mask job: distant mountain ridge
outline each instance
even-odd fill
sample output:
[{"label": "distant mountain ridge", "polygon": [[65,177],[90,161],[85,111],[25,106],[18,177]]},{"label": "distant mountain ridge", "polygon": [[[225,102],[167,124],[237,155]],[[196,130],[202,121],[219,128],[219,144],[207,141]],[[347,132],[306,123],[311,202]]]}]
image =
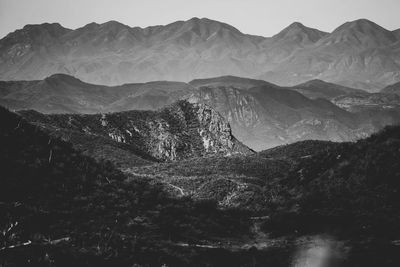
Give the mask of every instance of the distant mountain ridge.
[{"label": "distant mountain ridge", "polygon": [[228,24],[204,18],[193,18],[186,21],[179,21],[163,26],[153,26],[145,28],[127,26],[113,20],[102,24],[91,23],[75,30],[67,29],[57,23],[36,25],[29,25],[8,35],[0,40],[0,80],[39,80],[56,73],[63,73],[71,75],[90,83],[109,85],[144,82],[152,80],[168,80],[185,81],[227,75],[239,76],[266,80],[284,86],[290,86],[302,83],[312,79],[320,79],[350,87],[377,91],[390,84],[400,81],[399,51],[400,47],[400,39],[399,30],[389,31],[370,21],[363,19],[345,23],[331,33],[327,33],[307,27],[297,22],[292,24],[271,38],[245,34]]}]

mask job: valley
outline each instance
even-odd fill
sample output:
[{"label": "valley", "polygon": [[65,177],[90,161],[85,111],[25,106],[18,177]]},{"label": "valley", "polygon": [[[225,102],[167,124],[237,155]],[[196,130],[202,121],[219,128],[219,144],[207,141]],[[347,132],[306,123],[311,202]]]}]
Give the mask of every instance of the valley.
[{"label": "valley", "polygon": [[[0,43],[0,267],[42,266],[47,267],[107,267],[228,266],[353,267],[400,266],[400,29],[389,30],[368,19],[351,20],[324,32],[295,21],[271,37],[246,34],[227,23],[205,18],[195,17],[166,24],[146,27],[132,27],[114,20],[83,25],[77,19],[74,30],[57,23],[29,24],[7,34]],[[158,6],[150,13],[163,18],[173,12],[157,13]],[[136,6],[127,10],[130,18],[137,18]],[[270,18],[275,9],[268,7],[263,15]],[[93,13],[104,3],[97,2]],[[117,2],[105,14],[118,7]],[[219,5],[213,2],[212,11]],[[272,20],[262,28],[276,22]]]},{"label": "valley", "polygon": [[[2,125],[2,158],[10,178],[3,185],[1,210],[8,215],[2,223],[18,222],[21,226],[12,231],[14,237],[8,241],[6,246],[16,245],[18,249],[9,249],[8,261],[17,263],[35,249],[47,254],[51,261],[83,265],[83,259],[93,263],[126,265],[135,262],[181,266],[198,261],[201,265],[231,262],[233,266],[241,266],[247,262],[285,267],[306,257],[296,254],[304,248],[307,254],[321,249],[333,252],[333,260],[362,263],[367,266],[393,259],[398,251],[395,241],[399,239],[397,197],[398,189],[399,127],[390,127],[366,139],[350,143],[338,143],[323,141],[305,141],[278,147],[258,153],[241,148],[241,153],[235,153],[235,146],[225,147],[233,155],[220,154],[210,146],[210,154],[199,157],[194,154],[186,154],[185,159],[177,160],[159,157],[144,146],[128,152],[142,159],[148,157],[146,162],[115,157],[85,150],[85,143],[92,143],[83,137],[93,135],[92,123],[85,123],[89,128],[79,134],[80,138],[66,139],[67,134],[61,126],[65,123],[75,125],[81,120],[95,118],[98,127],[103,127],[101,115],[44,115],[29,111],[20,113],[25,117],[1,109]],[[62,219],[65,212],[79,215],[72,225]],[[41,221],[45,228],[26,228],[33,220]],[[388,251],[376,259],[366,256],[371,251]],[[180,102],[177,107],[187,106],[185,113],[197,108],[188,102]],[[208,128],[216,124],[209,120],[196,126]],[[110,128],[114,120],[110,116],[125,113],[116,113],[104,118]],[[50,260],[40,257],[33,260],[46,265]],[[86,226],[86,220],[96,220],[97,215],[103,218]],[[135,240],[135,249],[123,240]],[[114,145],[122,143],[109,136]],[[391,214],[383,220],[382,213]],[[213,142],[216,148],[221,148],[218,142]],[[89,226],[91,234],[83,232]],[[81,238],[93,241],[81,243]],[[63,241],[50,243],[46,239]],[[64,255],[76,255],[67,260]],[[50,196],[39,192],[53,192]],[[134,258],[126,256],[133,251]],[[54,214],[50,221],[47,214]],[[25,246],[22,242],[32,242]],[[125,245],[119,248],[120,241]],[[23,208],[26,212],[18,213]]]},{"label": "valley", "polygon": [[233,135],[241,142],[254,150],[259,151],[276,146],[309,139],[337,141],[352,141],[366,137],[387,125],[399,124],[400,118],[399,100],[396,94],[388,93],[371,93],[321,81],[311,81],[306,84],[292,87],[282,87],[263,81],[230,76],[226,76],[207,79],[194,80],[189,83],[173,82],[151,82],[140,84],[128,84],[112,87],[85,83],[68,75],[57,74],[40,81],[10,81],[0,83],[0,104],[12,110],[22,110],[31,109],[48,114],[78,113],[93,114],[100,113],[104,114],[134,110],[157,110],[181,100],[186,100],[194,104],[205,104],[220,114],[231,126]]}]

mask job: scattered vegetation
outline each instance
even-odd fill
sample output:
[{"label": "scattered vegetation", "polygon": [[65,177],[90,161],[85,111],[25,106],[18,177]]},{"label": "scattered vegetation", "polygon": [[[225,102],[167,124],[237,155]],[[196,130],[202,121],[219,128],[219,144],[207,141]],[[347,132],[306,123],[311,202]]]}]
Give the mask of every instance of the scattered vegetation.
[{"label": "scattered vegetation", "polygon": [[0,225],[2,232],[0,243],[0,253],[4,266],[40,265],[45,266],[92,266],[96,265],[119,266],[130,266],[143,263],[160,266],[164,263],[176,262],[183,266],[187,259],[178,257],[172,249],[179,242],[236,236],[245,234],[247,230],[245,213],[233,210],[218,210],[215,202],[207,201],[193,202],[190,198],[172,199],[159,187],[150,185],[145,179],[129,179],[109,162],[100,162],[83,155],[74,149],[71,144],[50,136],[39,128],[28,123],[18,115],[1,108],[0,117],[2,122],[0,142],[2,171],[0,193]]}]

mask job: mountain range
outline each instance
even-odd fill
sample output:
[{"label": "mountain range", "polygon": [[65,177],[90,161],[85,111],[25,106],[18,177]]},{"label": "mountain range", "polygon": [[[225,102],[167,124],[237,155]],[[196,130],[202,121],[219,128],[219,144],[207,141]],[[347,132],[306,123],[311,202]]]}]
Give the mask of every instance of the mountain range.
[{"label": "mountain range", "polygon": [[156,80],[190,81],[196,79],[227,75],[232,75],[266,80],[284,86],[291,86],[316,79],[337,83],[349,87],[368,90],[376,92],[388,85],[400,81],[400,43],[399,30],[389,31],[370,21],[363,19],[345,23],[330,33],[307,27],[297,22],[290,25],[279,33],[271,37],[264,37],[245,34],[228,24],[204,18],[193,18],[186,21],[179,21],[163,26],[153,26],[145,28],[127,26],[113,20],[102,24],[91,23],[75,30],[65,28],[57,23],[50,24],[30,25],[9,34],[0,41],[0,80],[40,80],[57,73],[69,74],[89,83],[109,85],[146,82]]},{"label": "mountain range", "polygon": [[271,38],[244,34],[230,25],[212,20],[195,18],[162,26],[135,28],[113,21],[102,24],[92,23],[73,31],[56,24],[28,25],[0,40],[0,266],[217,266],[400,266],[400,163],[400,30],[389,31],[365,19],[345,23],[330,34],[295,22]]},{"label": "mountain range", "polygon": [[[399,97],[395,94],[377,93],[372,94],[361,90],[315,80],[292,87],[283,87],[261,80],[228,76],[194,80],[188,83],[163,81],[122,85],[113,87],[86,83],[74,77],[63,74],[55,74],[43,80],[29,81],[14,81],[0,82],[0,104],[12,110],[25,110],[30,109],[49,114],[93,114],[100,113],[104,114],[137,110],[158,110],[182,100],[186,100],[193,104],[204,104],[222,116],[230,125],[233,135],[241,142],[255,150],[260,150],[279,145],[310,139],[337,141],[351,141],[368,136],[387,125],[400,123]],[[86,128],[83,123],[80,128]]]}]

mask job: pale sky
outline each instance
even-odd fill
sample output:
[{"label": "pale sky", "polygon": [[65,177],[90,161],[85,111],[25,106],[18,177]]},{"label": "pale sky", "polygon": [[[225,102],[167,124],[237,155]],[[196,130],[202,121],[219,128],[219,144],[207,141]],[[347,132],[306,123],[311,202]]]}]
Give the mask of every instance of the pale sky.
[{"label": "pale sky", "polygon": [[155,25],[164,25],[179,20],[185,20],[195,17],[204,17],[228,23],[245,33],[266,36],[272,36],[293,22],[298,21],[309,27],[317,28],[324,31],[331,31],[345,22],[363,18],[371,20],[387,29],[392,30],[400,28],[400,0],[107,0],[0,0],[0,39],[8,33],[21,28],[27,24],[37,24],[47,22],[58,22],[65,27],[73,29],[78,28],[92,22],[102,23],[111,20],[115,20],[130,26],[138,26],[143,27]]}]

